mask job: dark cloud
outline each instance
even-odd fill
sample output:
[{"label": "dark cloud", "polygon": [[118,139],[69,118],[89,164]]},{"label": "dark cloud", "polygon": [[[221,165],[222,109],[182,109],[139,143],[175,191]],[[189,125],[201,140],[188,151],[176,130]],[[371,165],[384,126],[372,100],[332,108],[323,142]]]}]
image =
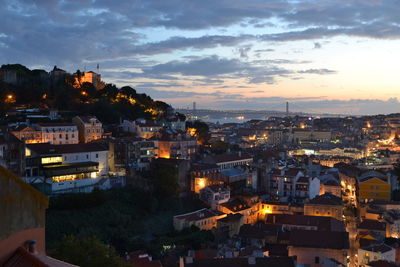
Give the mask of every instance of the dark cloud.
[{"label": "dark cloud", "polygon": [[[4,62],[20,62],[31,66],[56,64],[67,68],[89,62],[168,53],[178,50],[196,49],[200,50],[218,47],[235,46],[248,41],[290,41],[314,39],[343,35],[387,39],[400,39],[400,6],[396,0],[368,1],[287,1],[283,0],[219,1],[196,1],[174,0],[166,2],[158,0],[120,0],[117,5],[112,0],[81,1],[46,0],[40,1],[15,0],[1,2],[0,17],[0,46],[2,50],[0,60]],[[207,35],[196,37],[185,37],[184,33],[164,40],[148,42],[148,37],[142,33],[149,28],[162,30],[166,28],[181,29],[206,29],[236,25],[243,23],[266,29],[277,26],[271,23],[271,18],[277,19],[289,29],[276,33],[267,33],[260,36],[249,34],[235,36],[223,35]],[[238,48],[242,58],[246,58],[248,48]],[[255,54],[271,51],[271,49],[255,50]],[[317,41],[315,47],[319,47]]]},{"label": "dark cloud", "polygon": [[[40,1],[18,0],[0,1],[0,62],[5,63],[21,63],[31,67],[43,67],[50,69],[54,64],[71,71],[85,67],[92,68],[100,62],[103,78],[119,82],[145,78],[150,81],[140,86],[151,88],[181,88],[188,85],[228,88],[224,83],[226,79],[245,79],[250,85],[263,83],[272,84],[284,78],[301,79],[310,74],[324,75],[337,73],[326,65],[310,69],[302,66],[300,71],[290,69],[291,65],[306,64],[311,62],[291,59],[274,59],[273,55],[279,42],[292,42],[309,39],[317,50],[326,39],[337,36],[361,37],[390,40],[400,39],[400,6],[397,0],[329,0],[325,1],[249,0],[194,1],[180,0],[121,0],[117,2],[110,0],[44,0]],[[224,47],[225,51],[237,53],[232,56],[221,52]],[[362,102],[366,107],[373,104]],[[216,53],[220,56],[205,56]],[[215,97],[224,97],[220,92]],[[340,104],[331,102],[332,106]],[[299,48],[297,52],[304,52]],[[272,56],[265,59],[265,55]]]},{"label": "dark cloud", "polygon": [[172,61],[162,64],[158,64],[144,70],[143,73],[138,75],[157,77],[159,75],[171,75],[194,76],[199,76],[230,79],[234,79],[241,78],[246,79],[250,83],[265,83],[270,84],[275,83],[277,77],[285,77],[293,73],[293,71],[272,65],[260,64],[256,62],[244,62],[237,59],[231,59],[221,58],[215,55],[208,57],[186,61]]}]

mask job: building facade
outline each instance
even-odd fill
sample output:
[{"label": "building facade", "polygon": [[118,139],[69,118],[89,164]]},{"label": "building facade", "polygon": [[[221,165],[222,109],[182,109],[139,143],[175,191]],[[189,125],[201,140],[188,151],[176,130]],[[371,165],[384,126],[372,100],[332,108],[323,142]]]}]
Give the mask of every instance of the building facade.
[{"label": "building facade", "polygon": [[79,134],[79,142],[82,143],[87,143],[96,140],[101,139],[103,135],[103,129],[102,124],[96,117],[92,116],[93,117],[87,116],[77,116],[72,119],[72,120],[77,126]]},{"label": "building facade", "polygon": [[71,123],[40,123],[33,126],[37,129],[37,130],[41,132],[42,139],[40,143],[49,143],[54,145],[71,144],[79,144],[79,134],[78,129],[76,125]]}]

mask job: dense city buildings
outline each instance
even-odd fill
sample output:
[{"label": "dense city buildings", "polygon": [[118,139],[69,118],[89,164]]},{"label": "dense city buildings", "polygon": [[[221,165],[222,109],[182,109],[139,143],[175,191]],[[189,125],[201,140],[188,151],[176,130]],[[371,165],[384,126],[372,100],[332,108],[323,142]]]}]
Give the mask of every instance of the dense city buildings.
[{"label": "dense city buildings", "polygon": [[[0,169],[0,193],[5,195],[0,201],[11,206],[5,210],[17,219],[18,223],[8,222],[0,241],[0,263],[24,256],[41,255],[40,259],[47,262],[55,260],[45,255],[44,214],[50,200],[48,232],[50,251],[59,249],[54,244],[64,235],[96,232],[97,236],[117,249],[124,263],[140,266],[202,266],[206,264],[241,266],[288,264],[283,266],[377,266],[381,264],[400,264],[400,166],[399,115],[346,117],[272,116],[240,123],[212,123],[194,119],[193,114],[179,113],[166,103],[155,101],[132,88],[101,84],[92,72],[70,74],[55,67],[52,72],[39,74],[50,85],[65,82],[75,107],[83,107],[84,111],[49,107],[52,102],[30,109],[28,104],[12,106],[17,95],[6,96],[8,108],[1,121],[0,136],[0,165],[7,170]],[[19,86],[25,78],[11,69],[2,72],[5,83]],[[53,215],[66,210],[73,210],[64,216]],[[49,91],[41,100],[52,97]],[[84,211],[79,220],[74,216]]]}]

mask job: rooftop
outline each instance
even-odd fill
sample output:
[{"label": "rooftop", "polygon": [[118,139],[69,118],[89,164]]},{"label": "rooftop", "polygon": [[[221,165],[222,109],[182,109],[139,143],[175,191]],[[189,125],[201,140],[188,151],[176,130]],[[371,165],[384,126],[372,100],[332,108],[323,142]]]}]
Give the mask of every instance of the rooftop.
[{"label": "rooftop", "polygon": [[249,159],[253,159],[251,155],[246,153],[241,153],[243,154],[225,154],[217,155],[213,156],[213,160],[217,163],[221,163],[235,161]]},{"label": "rooftop", "polygon": [[[290,238],[289,245],[297,247],[319,248],[326,249],[337,249],[335,250],[349,249],[349,236],[347,232],[320,231],[304,230],[293,230],[290,234]],[[322,239],[325,242],[321,242]]]},{"label": "rooftop", "polygon": [[224,214],[217,211],[215,211],[205,208],[203,208],[203,209],[188,213],[174,216],[174,219],[177,219],[189,221],[195,221],[222,215]]},{"label": "rooftop", "polygon": [[38,144],[27,144],[27,148],[28,148],[36,153],[40,155],[55,155],[73,153],[93,152],[100,151],[108,151],[108,146],[105,145],[100,143],[93,143],[77,144],[55,145],[50,144],[46,143],[40,143]]},{"label": "rooftop", "polygon": [[369,251],[372,252],[376,252],[385,253],[394,249],[388,245],[387,245],[383,243],[379,244],[373,244],[367,247],[360,248],[363,250]]},{"label": "rooftop", "polygon": [[239,221],[243,216],[242,214],[238,213],[234,214],[227,214],[227,216],[218,220],[218,222],[226,223]]},{"label": "rooftop", "polygon": [[309,201],[309,204],[320,205],[326,205],[337,206],[341,206],[342,204],[342,199],[328,192],[324,194],[317,196]]},{"label": "rooftop", "polygon": [[358,229],[368,230],[381,231],[386,231],[386,224],[383,222],[381,222],[373,220],[364,219],[358,226]]},{"label": "rooftop", "polygon": [[38,125],[36,126],[43,127],[73,127],[71,126],[78,127],[75,124],[71,123],[39,123],[35,125]]},{"label": "rooftop", "polygon": [[267,216],[266,223],[275,224],[287,225],[308,226],[315,226],[318,230],[329,231],[344,231],[344,226],[343,222],[331,217],[321,216],[302,215],[280,214],[271,214]]},{"label": "rooftop", "polygon": [[193,263],[185,263],[185,266],[192,267],[211,267],[209,266],[218,267],[242,267],[246,266],[259,267],[263,266],[274,267],[295,267],[294,258],[284,257],[273,257],[255,258],[249,257],[251,258],[234,258],[212,259],[193,259]]},{"label": "rooftop", "polygon": [[239,211],[244,210],[250,208],[243,200],[236,198],[232,200],[231,200],[228,202],[219,205],[231,210],[229,211]]}]

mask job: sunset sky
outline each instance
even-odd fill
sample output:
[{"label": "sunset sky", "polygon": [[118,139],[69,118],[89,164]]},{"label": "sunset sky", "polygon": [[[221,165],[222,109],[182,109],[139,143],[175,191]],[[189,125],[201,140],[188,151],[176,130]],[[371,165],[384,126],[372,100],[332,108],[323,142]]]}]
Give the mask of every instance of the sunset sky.
[{"label": "sunset sky", "polygon": [[0,64],[19,63],[29,67],[51,70],[54,65],[71,72],[83,69],[96,71],[96,64],[100,65],[100,73],[104,81],[114,83],[119,86],[128,85],[157,99],[165,101],[178,108],[190,107],[195,100],[198,108],[229,109],[263,109],[284,110],[284,103],[289,100],[293,111],[369,114],[400,112],[400,67],[400,2],[396,0],[342,0],[322,1],[243,0],[65,0],[0,0]]}]

